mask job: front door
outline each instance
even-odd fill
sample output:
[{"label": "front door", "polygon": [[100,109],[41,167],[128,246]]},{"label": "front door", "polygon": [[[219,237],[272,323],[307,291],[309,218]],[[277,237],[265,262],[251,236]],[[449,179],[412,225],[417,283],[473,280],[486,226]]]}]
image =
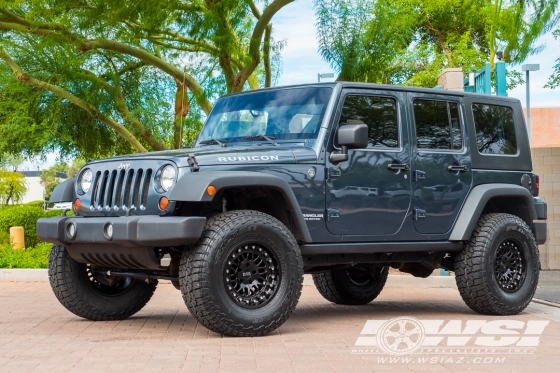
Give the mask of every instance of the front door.
[{"label": "front door", "polygon": [[[335,136],[337,127],[347,124],[367,124],[369,128],[369,137],[367,149],[349,150],[349,160],[338,164],[327,163],[327,171],[328,175],[326,197],[327,228],[331,233],[340,235],[383,236],[398,232],[405,218],[411,202],[410,157],[407,126],[402,126],[401,119],[406,117],[403,103],[406,95],[399,92],[390,93],[372,90],[348,90],[343,92],[343,99],[338,109],[338,119],[333,129]],[[330,149],[335,152],[338,146],[335,140]]]},{"label": "front door", "polygon": [[450,96],[430,96],[418,94],[409,94],[412,121],[415,133],[412,167],[412,174],[414,181],[414,204],[413,217],[416,230],[423,234],[440,234],[447,233],[451,228],[471,187],[472,181],[471,165],[462,109],[461,98],[450,98]]}]

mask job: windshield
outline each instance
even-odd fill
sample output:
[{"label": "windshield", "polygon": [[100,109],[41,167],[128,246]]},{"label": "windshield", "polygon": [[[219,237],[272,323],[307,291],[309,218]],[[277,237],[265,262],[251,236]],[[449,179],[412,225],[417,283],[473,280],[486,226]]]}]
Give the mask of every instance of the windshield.
[{"label": "windshield", "polygon": [[216,140],[224,141],[228,144],[249,141],[259,141],[268,142],[264,135],[270,139],[279,140],[303,141],[307,139],[316,139],[328,101],[333,89],[329,87],[310,87],[279,90],[263,91],[227,97],[219,100],[208,118],[197,142],[197,146],[202,144],[217,145]]}]

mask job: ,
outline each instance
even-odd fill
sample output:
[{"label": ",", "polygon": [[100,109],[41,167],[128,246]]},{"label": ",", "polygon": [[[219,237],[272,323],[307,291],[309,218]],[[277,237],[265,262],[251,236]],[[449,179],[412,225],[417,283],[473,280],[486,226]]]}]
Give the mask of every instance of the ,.
[{"label": ",", "polygon": [[299,301],[304,273],[312,274],[315,285],[327,302],[359,306],[373,301],[383,289],[391,266],[421,279],[439,268],[455,271],[458,289],[467,306],[481,314],[510,315],[523,311],[533,297],[538,281],[539,260],[537,245],[546,242],[547,205],[538,198],[539,178],[532,171],[528,138],[519,101],[511,98],[418,88],[339,82],[258,90],[226,96],[217,101],[193,148],[124,156],[88,162],[75,178],[59,184],[52,194],[51,202],[72,203],[75,216],[40,219],[36,225],[39,238],[54,243],[49,260],[51,285],[59,301],[73,314],[92,320],[118,320],[135,314],[150,300],[159,279],[169,280],[179,289],[191,314],[208,329],[229,336],[259,336],[275,330],[289,317]]}]

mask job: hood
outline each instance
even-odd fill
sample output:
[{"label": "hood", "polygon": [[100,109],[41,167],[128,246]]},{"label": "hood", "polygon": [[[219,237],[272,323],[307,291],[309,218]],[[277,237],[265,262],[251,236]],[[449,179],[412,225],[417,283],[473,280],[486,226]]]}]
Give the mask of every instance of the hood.
[{"label": "hood", "polygon": [[239,146],[223,148],[219,147],[213,147],[191,148],[144,153],[140,153],[115,157],[94,162],[92,163],[115,161],[138,160],[139,158],[152,159],[165,159],[173,161],[180,167],[185,167],[189,166],[188,159],[193,154],[199,166],[221,165],[260,164],[278,164],[311,162],[315,163],[318,159],[315,153],[312,149],[299,146],[288,146],[282,145],[278,146],[258,145],[256,146]]}]

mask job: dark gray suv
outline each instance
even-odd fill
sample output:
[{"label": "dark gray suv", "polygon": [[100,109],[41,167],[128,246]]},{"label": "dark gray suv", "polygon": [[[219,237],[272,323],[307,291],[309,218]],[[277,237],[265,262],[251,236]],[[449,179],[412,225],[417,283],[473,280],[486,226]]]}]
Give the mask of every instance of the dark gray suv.
[{"label": "dark gray suv", "polygon": [[520,102],[509,98],[437,90],[353,83],[336,83],[274,88],[229,95],[218,100],[193,148],[122,156],[88,163],[75,178],[57,186],[50,202],[72,202],[75,216],[41,219],[36,223],[39,237],[54,244],[50,257],[49,277],[54,293],[62,304],[74,314],[92,320],[121,320],[139,311],[150,300],[159,279],[170,280],[179,289],[190,312],[207,328],[226,335],[255,336],[275,331],[289,316],[300,298],[304,273],[310,273],[320,293],[329,301],[340,304],[358,305],[370,303],[382,291],[390,267],[424,278],[440,267],[455,272],[460,295],[471,309],[482,314],[507,315],[520,313],[530,302],[538,283],[539,265],[538,245],[546,241],[546,204],[538,198],[538,176],[533,174],[529,144]]}]

